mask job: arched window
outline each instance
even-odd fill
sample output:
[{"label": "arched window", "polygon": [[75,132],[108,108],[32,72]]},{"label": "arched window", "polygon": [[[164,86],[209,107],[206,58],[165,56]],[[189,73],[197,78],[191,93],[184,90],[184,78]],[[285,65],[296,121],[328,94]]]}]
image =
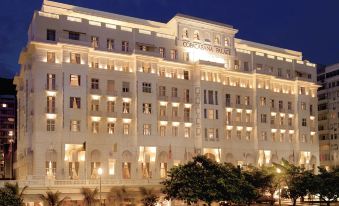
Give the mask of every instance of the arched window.
[{"label": "arched window", "polygon": [[200,39],[199,32],[198,31],[194,31],[194,35],[193,40],[195,41],[199,41]]}]

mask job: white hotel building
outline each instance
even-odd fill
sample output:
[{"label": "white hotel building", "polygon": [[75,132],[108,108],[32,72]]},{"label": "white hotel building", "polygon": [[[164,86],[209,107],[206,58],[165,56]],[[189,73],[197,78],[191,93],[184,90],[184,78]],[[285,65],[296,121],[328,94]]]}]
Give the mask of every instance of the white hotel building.
[{"label": "white hotel building", "polygon": [[[23,182],[29,183],[31,188],[56,188],[65,193],[72,193],[75,198],[82,198],[75,195],[82,186],[95,187],[98,183],[98,167],[103,169],[102,179],[104,192],[117,185],[157,185],[171,167],[189,160],[196,154],[205,154],[219,162],[230,162],[237,165],[261,165],[279,161],[283,158],[307,168],[315,168],[319,163],[319,148],[317,128],[317,98],[316,69],[314,64],[302,59],[302,53],[235,38],[237,31],[232,26],[180,14],[176,15],[166,23],[155,22],[48,1],[44,1],[41,10],[35,12],[28,32],[28,41],[20,56],[21,71],[15,78],[18,94],[18,141],[16,169],[16,177]],[[29,190],[33,194],[39,190]]]}]

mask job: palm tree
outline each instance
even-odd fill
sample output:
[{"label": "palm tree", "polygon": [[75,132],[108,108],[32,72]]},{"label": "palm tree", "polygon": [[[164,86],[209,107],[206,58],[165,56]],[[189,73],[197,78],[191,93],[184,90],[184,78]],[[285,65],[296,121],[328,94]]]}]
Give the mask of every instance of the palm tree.
[{"label": "palm tree", "polygon": [[96,188],[93,190],[92,190],[89,188],[81,188],[81,194],[83,195],[84,199],[83,199],[86,206],[90,206],[94,205],[95,202],[97,202],[96,196],[98,195],[98,189]]},{"label": "palm tree", "polygon": [[21,192],[19,186],[17,182],[15,184],[7,182],[6,182],[4,186],[5,189],[9,191],[14,195],[17,196],[17,197],[22,199],[23,194],[24,192],[28,187],[29,186],[24,186],[21,190]]},{"label": "palm tree", "polygon": [[153,188],[147,189],[144,187],[140,187],[139,190],[140,188],[141,198],[141,202],[142,202],[144,206],[155,206],[157,202],[158,198],[158,197],[154,192]]},{"label": "palm tree", "polygon": [[57,190],[54,194],[52,191],[48,191],[47,190],[46,195],[42,195],[41,194],[40,199],[48,204],[48,206],[59,206],[63,205],[64,201],[70,198],[66,197],[62,198],[64,199],[60,199],[60,197],[61,193],[58,191]]},{"label": "palm tree", "polygon": [[123,206],[127,198],[127,192],[125,187],[123,186],[120,188],[114,188],[113,186],[107,196],[108,201],[111,203],[113,203],[115,201],[117,202],[119,206]]}]

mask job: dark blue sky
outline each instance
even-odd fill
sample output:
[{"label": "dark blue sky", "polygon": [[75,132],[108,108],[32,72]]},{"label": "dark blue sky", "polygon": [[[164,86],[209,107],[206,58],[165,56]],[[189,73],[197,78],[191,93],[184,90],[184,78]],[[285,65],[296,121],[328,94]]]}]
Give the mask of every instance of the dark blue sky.
[{"label": "dark blue sky", "polygon": [[[239,30],[237,37],[244,39],[303,52],[304,57],[312,62],[326,64],[333,64],[339,61],[339,0],[59,0],[57,1],[84,7],[157,21],[166,22],[178,12],[198,17],[216,21],[232,25]],[[32,17],[33,11],[40,9],[43,0],[1,0],[2,9],[0,15],[0,76],[5,77],[11,77],[18,72],[19,66],[17,62],[20,51],[25,46],[27,39],[27,30]]]}]

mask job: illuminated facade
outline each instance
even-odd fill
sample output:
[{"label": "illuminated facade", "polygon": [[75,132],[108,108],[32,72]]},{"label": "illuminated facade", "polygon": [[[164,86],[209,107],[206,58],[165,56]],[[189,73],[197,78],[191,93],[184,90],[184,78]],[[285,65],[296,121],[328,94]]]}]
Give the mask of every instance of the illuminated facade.
[{"label": "illuminated facade", "polygon": [[317,90],[315,65],[302,59],[302,53],[234,38],[237,31],[231,26],[179,14],[166,23],[161,23],[45,1],[40,11],[35,12],[29,31],[29,40],[27,46],[20,56],[21,72],[15,79],[18,92],[20,125],[18,132],[17,177],[22,180],[33,179],[44,180],[49,187],[57,185],[89,185],[98,178],[97,168],[103,168],[103,180],[106,184],[106,191],[113,185],[158,185],[159,181],[173,165],[184,163],[197,154],[205,154],[217,161],[243,165],[261,165],[279,161],[283,158],[311,169],[319,164],[317,129]]},{"label": "illuminated facade", "polygon": [[319,112],[318,115],[319,127],[320,159],[320,165],[327,167],[335,167],[339,165],[339,154],[338,150],[339,140],[338,136],[339,122],[339,110],[337,109],[338,105],[337,99],[339,98],[339,88],[338,90],[339,82],[339,64],[335,64],[330,66],[323,68],[318,72],[318,84],[322,86],[318,89],[318,108]]}]

